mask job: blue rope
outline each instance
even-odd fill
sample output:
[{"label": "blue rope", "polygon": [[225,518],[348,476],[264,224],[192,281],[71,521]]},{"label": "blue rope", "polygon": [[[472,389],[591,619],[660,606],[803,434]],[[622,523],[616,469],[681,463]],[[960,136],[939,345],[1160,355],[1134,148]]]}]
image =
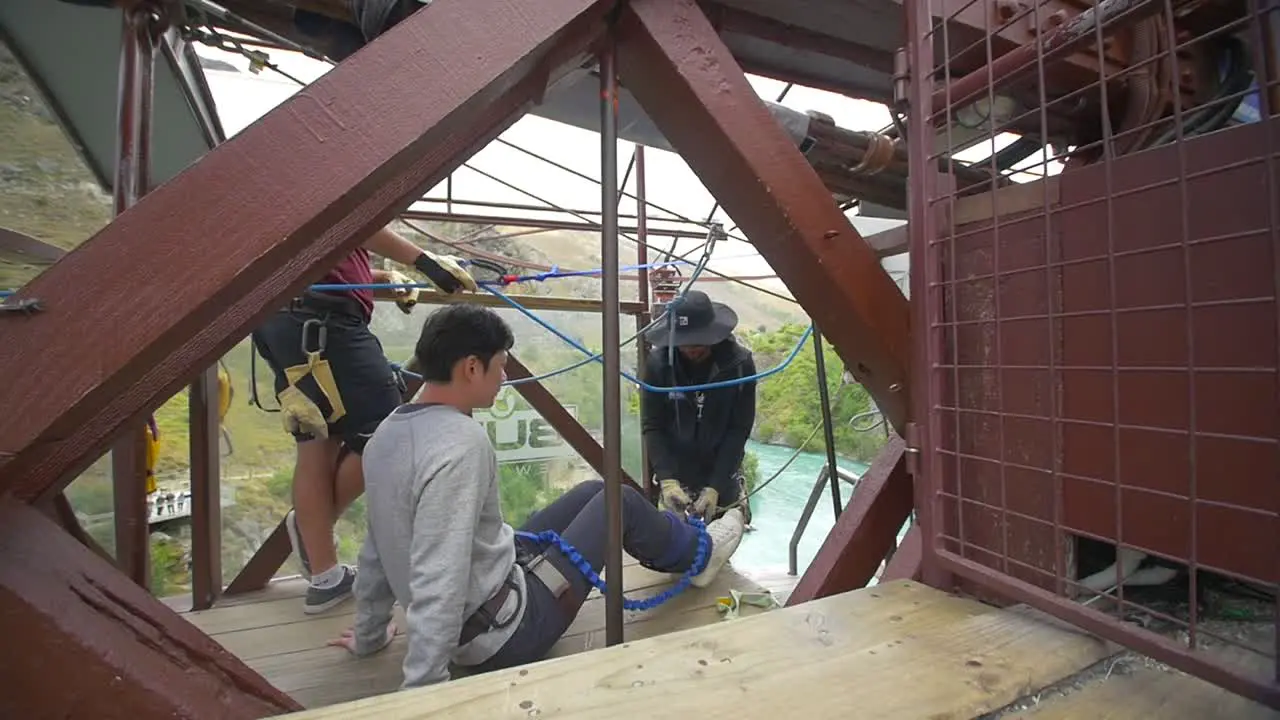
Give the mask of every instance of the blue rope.
[{"label": "blue rope", "polygon": [[[651,385],[623,371],[622,376],[635,385],[646,391],[657,393],[691,392],[737,386],[769,377],[785,369],[793,362],[805,345],[813,331],[812,323],[804,332],[787,358],[781,363],[773,368],[746,377],[688,386],[659,387]],[[511,297],[493,288],[483,287],[486,291],[496,296],[512,307],[568,344],[589,357],[579,364],[593,361],[603,364],[603,355],[593,353],[533,313]],[[507,384],[515,384],[522,381],[508,381]],[[528,383],[533,378],[522,380]]]},{"label": "blue rope", "polygon": [[[690,517],[689,522],[698,532],[698,545],[692,565],[685,571],[674,585],[655,596],[639,600],[624,598],[623,605],[625,610],[645,611],[659,606],[678,595],[690,586],[692,579],[704,570],[709,557],[710,545],[710,537],[705,525],[699,518]],[[540,547],[555,545],[577,568],[588,582],[602,593],[606,593],[606,585],[589,563],[578,551],[555,531],[549,530],[536,533],[516,531],[516,536],[532,541]]]},{"label": "blue rope", "polygon": [[[499,280],[477,280],[477,285],[499,287],[526,282],[543,282],[547,280],[574,277],[583,277],[601,274],[604,269],[596,269],[561,271],[554,265],[550,271],[520,276],[508,275]],[[308,288],[313,291],[324,292],[359,290],[377,291],[382,290],[419,289],[437,289],[433,283],[375,283],[353,284],[332,283],[314,284]],[[677,265],[693,264],[685,260],[624,266],[620,267],[620,271],[634,271],[652,269]],[[0,290],[0,299],[16,294],[17,290]],[[472,263],[464,259],[460,264],[464,267]]]}]

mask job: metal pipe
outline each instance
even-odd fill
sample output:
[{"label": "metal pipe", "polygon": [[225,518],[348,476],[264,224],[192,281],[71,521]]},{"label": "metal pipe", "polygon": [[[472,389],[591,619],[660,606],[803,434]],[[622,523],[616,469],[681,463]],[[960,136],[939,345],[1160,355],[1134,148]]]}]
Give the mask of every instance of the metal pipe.
[{"label": "metal pipe", "polygon": [[[838,467],[836,457],[834,432],[827,378],[825,371],[825,366],[823,346],[819,329],[815,326],[812,334],[815,354],[816,371],[820,400],[829,474],[833,477],[837,477]],[[838,520],[842,511],[842,504],[839,483],[834,481],[830,484],[835,518]]]},{"label": "metal pipe", "polygon": [[[408,210],[402,213],[400,217],[412,220],[485,224],[491,224],[503,226],[591,232],[601,232],[602,225],[592,222],[583,222],[521,217],[508,217],[489,215],[462,214],[450,211],[446,212],[414,210]],[[693,233],[689,230],[677,230],[662,228],[648,228],[648,235],[676,238],[680,237],[689,238]],[[619,228],[621,233],[635,234],[639,231],[637,226]],[[542,208],[548,212],[555,212],[555,208]]]},{"label": "metal pipe", "polygon": [[[829,468],[824,466],[818,475],[805,506],[794,530],[788,549],[788,575],[795,577],[798,573],[798,546],[820,498],[824,483],[831,477]],[[855,489],[860,479],[847,473],[841,469],[837,469],[836,484],[841,481],[849,483]]]},{"label": "metal pipe", "polygon": [[825,466],[820,472],[795,528],[789,545],[788,574],[792,576],[798,575],[798,545],[820,498],[823,484],[829,476],[830,468]]},{"label": "metal pipe", "polygon": [[[154,91],[154,40],[150,10],[144,6],[125,12],[123,21],[119,76],[117,118],[117,161],[113,186],[114,212],[118,216],[134,205],[149,190],[149,159]],[[149,528],[146,495],[146,448],[143,426],[130,426],[115,443],[111,453],[117,556],[120,566],[133,581],[144,588],[149,588]]]},{"label": "metal pipe", "polygon": [[620,645],[624,637],[623,616],[622,509],[621,454],[621,386],[619,304],[619,250],[617,196],[617,83],[615,61],[615,39],[610,35],[600,55],[601,177],[602,220],[601,227],[602,296],[603,392],[603,431],[605,500],[608,538],[605,559],[606,585],[606,646]]},{"label": "metal pipe", "polygon": [[[1099,26],[1105,27],[1119,19],[1134,23],[1161,10],[1161,0],[1102,0],[1097,5],[1076,15],[1053,32],[1043,36],[1036,41],[1028,42],[952,82],[933,93],[931,99],[932,115],[953,108],[961,108],[984,97],[994,88],[1004,84],[1035,68],[1041,52],[1045,63],[1096,40],[1095,29]],[[1106,29],[1113,32],[1117,29],[1113,26]]]},{"label": "metal pipe", "polygon": [[[460,206],[464,208],[493,208],[506,210],[527,211],[546,213],[557,213],[592,216],[599,215],[599,211],[592,209],[568,208],[554,208],[542,205],[462,198],[448,196],[444,199],[433,197],[423,197],[414,201],[414,204],[423,203],[431,204],[450,203],[454,206]],[[684,232],[705,232],[707,224],[694,221],[687,222],[677,218],[660,218],[654,220],[676,224],[692,225],[696,228]],[[639,215],[627,213],[619,213],[620,220],[635,220]],[[620,193],[619,204],[624,194]]]},{"label": "metal pipe", "polygon": [[[637,215],[637,264],[642,266],[649,264],[646,198],[645,146],[638,144],[634,148],[633,160],[636,177]],[[657,501],[657,488],[650,468],[648,452],[642,435],[641,440],[641,482],[646,496],[652,501]],[[645,308],[650,308],[652,303],[649,272],[642,270],[637,273],[638,287],[638,299]],[[637,340],[637,376],[643,371],[649,349],[642,335]],[[651,322],[651,313],[646,311],[636,317],[637,332],[641,330]]]}]

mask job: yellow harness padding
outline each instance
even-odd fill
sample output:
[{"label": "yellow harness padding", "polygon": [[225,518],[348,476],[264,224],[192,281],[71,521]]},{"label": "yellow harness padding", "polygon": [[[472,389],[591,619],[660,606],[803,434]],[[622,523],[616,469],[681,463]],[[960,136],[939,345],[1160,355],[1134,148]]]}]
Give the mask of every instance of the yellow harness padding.
[{"label": "yellow harness padding", "polygon": [[144,429],[146,448],[145,461],[146,475],[145,492],[149,495],[157,490],[156,470],[160,451],[160,444],[157,430],[153,430],[154,421],[144,424]]},{"label": "yellow harness padding", "polygon": [[224,421],[227,414],[234,395],[234,393],[229,372],[224,365],[220,362],[217,369],[219,406],[218,407],[218,415],[220,424]]},{"label": "yellow harness padding", "polygon": [[[345,416],[346,412],[328,361],[321,359],[320,351],[306,352],[307,363],[293,366],[284,370],[288,385],[277,397],[281,406],[283,422],[287,431],[308,433],[320,437],[328,437],[328,425]],[[302,393],[296,384],[311,374],[332,408],[332,412],[326,420],[317,405]]]}]

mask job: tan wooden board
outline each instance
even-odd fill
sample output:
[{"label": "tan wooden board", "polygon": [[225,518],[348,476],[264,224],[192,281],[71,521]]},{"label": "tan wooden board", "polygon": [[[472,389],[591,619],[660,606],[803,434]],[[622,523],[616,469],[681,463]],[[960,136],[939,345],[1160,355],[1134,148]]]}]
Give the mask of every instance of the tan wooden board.
[{"label": "tan wooden board", "polygon": [[[1079,717],[1094,720],[1206,720],[1224,718],[1235,720],[1280,720],[1280,712],[1227,691],[1198,678],[1130,654],[1097,676],[1068,687],[1065,692],[1048,693],[1029,709],[1007,714],[1003,720],[1071,720]],[[1274,661],[1264,655],[1241,648],[1220,646],[1201,650],[1233,670],[1265,680],[1274,674]],[[1274,648],[1274,628],[1268,639]]]},{"label": "tan wooden board", "polygon": [[[184,617],[195,624],[273,683],[309,708],[395,691],[401,682],[401,664],[406,649],[403,637],[397,638],[385,652],[373,658],[356,660],[341,649],[327,646],[327,642],[353,623],[354,603],[348,603],[325,614],[310,616],[303,613],[301,599],[307,584],[301,578],[277,580],[261,591],[246,594],[206,611],[184,613]],[[715,607],[716,599],[734,589],[753,593],[763,590],[727,566],[708,589],[691,588],[659,608],[645,612],[625,612],[627,638],[641,638],[722,620]],[[594,590],[566,635],[550,654],[560,656],[604,646],[604,598]],[[629,598],[649,597],[669,587],[676,576],[644,569],[628,556],[624,562],[624,590]],[[395,613],[398,626],[404,628],[403,612],[397,607]],[[763,612],[750,607],[743,614]]]},{"label": "tan wooden board", "polygon": [[695,717],[706,719],[779,718],[783,716],[885,718],[969,717],[1001,708],[1032,689],[1049,685],[1105,657],[1107,646],[1092,637],[943,593],[907,580],[736,620],[659,636],[589,653],[547,660],[520,668],[461,679],[433,687],[395,693],[297,714],[298,720],[328,718],[498,718]]}]

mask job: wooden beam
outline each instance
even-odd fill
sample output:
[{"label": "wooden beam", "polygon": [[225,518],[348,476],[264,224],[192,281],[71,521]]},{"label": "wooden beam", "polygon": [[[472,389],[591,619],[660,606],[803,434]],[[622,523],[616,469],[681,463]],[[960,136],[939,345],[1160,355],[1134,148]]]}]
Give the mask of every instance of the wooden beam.
[{"label": "wooden beam", "polygon": [[906,472],[905,442],[896,436],[890,440],[860,479],[847,506],[787,601],[788,606],[866,586],[896,543],[896,536],[913,509],[913,488],[911,476]]},{"label": "wooden beam", "polygon": [[[538,382],[525,382],[513,386],[536,411],[548,422],[593,469],[603,477],[604,473],[604,452],[602,447],[578,420],[572,416],[545,386]],[[517,380],[533,377],[533,373],[516,358],[514,354],[509,354],[506,369],[508,379]],[[645,490],[623,470],[622,479],[637,490]]]},{"label": "wooden beam", "polygon": [[868,246],[872,248],[878,258],[883,258],[907,253],[909,249],[909,236],[906,224],[864,237],[864,239]]},{"label": "wooden beam", "polygon": [[84,529],[75,513],[74,509],[64,493],[60,493],[53,498],[48,508],[47,513],[52,520],[60,526],[72,537],[105,561],[115,567],[117,559],[109,553],[90,535]]},{"label": "wooden beam", "polygon": [[223,592],[229,596],[260,590],[266,586],[288,558],[292,550],[284,520],[282,520]]},{"label": "wooden beam", "polygon": [[[528,310],[591,313],[599,313],[602,309],[602,301],[586,298],[514,294],[507,294]],[[506,308],[511,307],[498,297],[485,292],[475,293],[447,294],[431,290],[424,290],[419,292],[419,302],[426,304],[455,304],[462,303],[482,305],[487,307]],[[621,301],[619,310],[625,315],[638,315],[647,311],[646,304],[634,301]],[[392,301],[391,297],[378,299]]]},{"label": "wooden beam", "polygon": [[[118,427],[136,423],[246,335],[267,315],[305,287],[511,123],[552,82],[577,65],[603,29],[608,0],[547,0],[534,6],[520,0],[437,0],[337,67],[149,195],[17,293],[18,300],[39,298],[48,310],[31,317],[3,317],[5,341],[0,347],[0,377],[25,377],[22,383],[0,383],[0,490],[28,500],[57,492],[107,448]],[[214,253],[192,228],[218,228],[218,248]]]},{"label": "wooden beam", "polygon": [[0,716],[19,718],[80,717],[127,720],[156,717],[216,717],[259,718],[299,709],[299,705],[277,690],[229,652],[69,536],[35,508],[6,498],[0,500],[0,633],[10,651],[0,655]]},{"label": "wooden beam", "polygon": [[912,525],[894,552],[879,580],[882,583],[898,580],[919,580],[922,570],[922,562],[923,542],[919,525]]},{"label": "wooden beam", "polygon": [[906,299],[851,223],[838,209],[824,184],[754,91],[735,59],[693,0],[635,0],[622,6],[618,27],[620,74],[624,85],[717,199],[828,337],[854,376],[865,385],[895,429],[904,431],[908,407],[909,313]]},{"label": "wooden beam", "polygon": [[0,256],[14,261],[32,265],[51,265],[65,255],[65,250],[15,230],[0,226]]},{"label": "wooden beam", "polygon": [[113,522],[117,564],[122,572],[142,588],[150,588],[150,533],[146,470],[147,439],[145,427],[131,425],[116,440],[110,454],[112,473]]},{"label": "wooden beam", "polygon": [[192,524],[191,565],[192,606],[196,611],[211,608],[222,591],[222,566],[221,562],[222,540],[219,393],[217,365],[205,370],[189,388],[189,455]]}]

